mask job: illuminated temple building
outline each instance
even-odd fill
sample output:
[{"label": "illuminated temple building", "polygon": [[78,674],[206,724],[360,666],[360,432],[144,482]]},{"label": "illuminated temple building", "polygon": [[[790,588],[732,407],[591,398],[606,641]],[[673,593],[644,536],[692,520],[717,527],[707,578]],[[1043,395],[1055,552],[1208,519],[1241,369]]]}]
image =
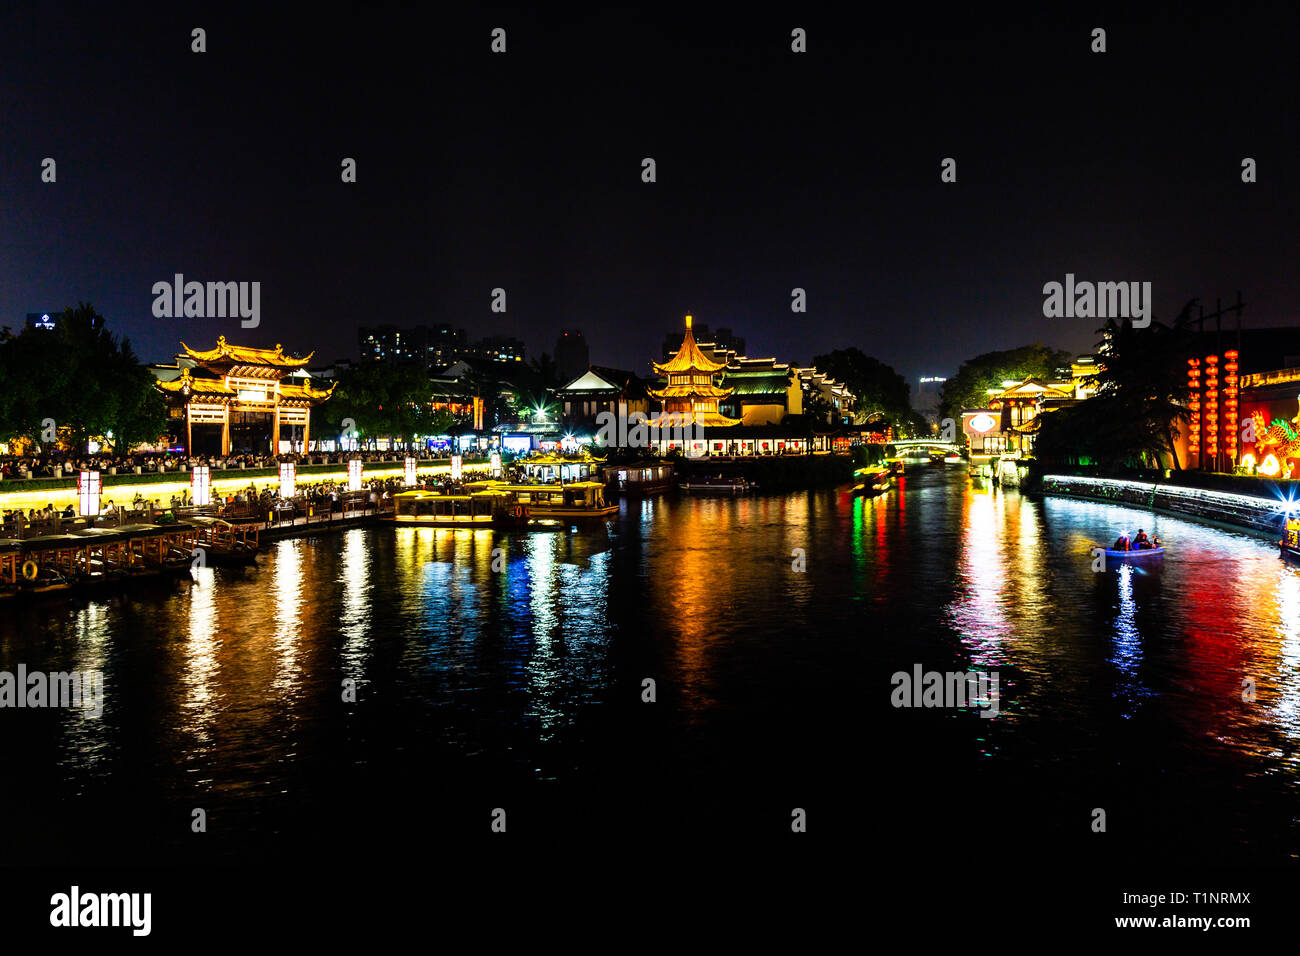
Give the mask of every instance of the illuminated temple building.
[{"label": "illuminated temple building", "polygon": [[663,402],[663,416],[657,421],[672,424],[724,427],[740,424],[740,420],[728,417],[719,412],[719,402],[732,394],[733,389],[717,387],[714,378],[726,368],[726,363],[707,358],[696,344],[692,330],[692,315],[685,316],[686,329],[681,348],[667,363],[652,363],[655,371],[668,379],[666,386],[660,389],[647,389],[648,394]]},{"label": "illuminated temple building", "polygon": [[181,441],[188,454],[274,453],[306,450],[309,439],[311,409],[329,397],[333,389],[315,389],[305,368],[312,354],[299,359],[284,354],[280,344],[271,350],[228,345],[223,335],[212,350],[196,351],[183,344],[175,366],[155,368],[158,386],[167,402],[169,431],[174,440]]}]

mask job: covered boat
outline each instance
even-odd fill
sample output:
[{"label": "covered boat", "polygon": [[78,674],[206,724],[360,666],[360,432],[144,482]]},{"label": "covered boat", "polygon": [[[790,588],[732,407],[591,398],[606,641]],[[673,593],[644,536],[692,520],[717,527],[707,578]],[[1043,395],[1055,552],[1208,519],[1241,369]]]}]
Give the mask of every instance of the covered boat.
[{"label": "covered boat", "polygon": [[393,496],[394,508],[391,515],[384,515],[382,520],[396,524],[432,527],[501,527],[525,524],[529,515],[528,507],[520,503],[517,496],[509,492],[495,489],[484,489],[462,494],[448,494],[436,491],[418,490],[399,493]]},{"label": "covered boat", "polygon": [[470,492],[488,491],[509,494],[518,505],[525,508],[530,522],[540,519],[567,521],[587,519],[605,519],[617,513],[620,507],[606,499],[604,481],[578,481],[562,483],[513,484],[495,481],[479,481],[466,484],[465,489]]}]

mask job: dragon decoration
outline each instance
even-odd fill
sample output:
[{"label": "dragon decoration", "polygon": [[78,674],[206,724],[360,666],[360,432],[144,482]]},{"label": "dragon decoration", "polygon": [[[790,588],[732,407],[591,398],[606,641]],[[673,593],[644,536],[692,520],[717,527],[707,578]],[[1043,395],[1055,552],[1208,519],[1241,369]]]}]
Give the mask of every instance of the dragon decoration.
[{"label": "dragon decoration", "polygon": [[1263,413],[1257,410],[1252,413],[1255,439],[1253,452],[1242,456],[1242,465],[1254,469],[1257,473],[1270,477],[1292,478],[1300,475],[1300,436],[1296,433],[1300,424],[1300,412],[1289,423],[1280,418],[1274,419],[1271,425],[1267,424]]}]

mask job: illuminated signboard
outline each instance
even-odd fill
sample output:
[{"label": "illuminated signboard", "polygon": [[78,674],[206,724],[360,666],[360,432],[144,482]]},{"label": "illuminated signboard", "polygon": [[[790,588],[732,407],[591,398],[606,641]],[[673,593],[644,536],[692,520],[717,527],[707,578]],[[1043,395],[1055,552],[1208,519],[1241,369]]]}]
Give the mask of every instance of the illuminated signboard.
[{"label": "illuminated signboard", "polygon": [[968,423],[971,430],[981,434],[987,432],[996,427],[997,421],[990,415],[986,413],[981,413],[974,416]]},{"label": "illuminated signboard", "polygon": [[100,512],[101,478],[99,471],[80,471],[78,479],[78,503],[80,516],[97,516]]},{"label": "illuminated signboard", "polygon": [[348,489],[351,491],[360,491],[362,479],[362,461],[359,459],[352,459],[348,461]]},{"label": "illuminated signboard", "polygon": [[491,477],[498,478],[501,476],[502,468],[501,454],[498,452],[492,452],[490,456],[490,461]]},{"label": "illuminated signboard", "polygon": [[293,498],[296,493],[296,465],[292,462],[282,462],[279,466],[280,496],[283,499]]},{"label": "illuminated signboard", "polygon": [[460,480],[462,476],[463,455],[456,454],[451,456],[451,476],[452,480]]},{"label": "illuminated signboard", "polygon": [[404,478],[406,486],[414,486],[417,482],[417,474],[416,459],[407,456],[404,460]]},{"label": "illuminated signboard", "polygon": [[191,479],[193,504],[198,507],[211,505],[211,491],[210,468],[206,466],[193,466]]}]

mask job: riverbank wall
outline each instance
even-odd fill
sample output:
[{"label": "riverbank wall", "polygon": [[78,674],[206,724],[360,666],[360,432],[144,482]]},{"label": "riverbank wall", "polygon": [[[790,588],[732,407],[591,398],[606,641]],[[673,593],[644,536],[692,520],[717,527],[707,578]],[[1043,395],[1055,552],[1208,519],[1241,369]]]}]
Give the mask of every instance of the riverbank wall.
[{"label": "riverbank wall", "polygon": [[[1272,541],[1280,540],[1284,529],[1286,492],[1258,484],[1246,487],[1259,493],[1253,494],[1199,486],[1195,484],[1067,474],[1041,474],[1021,488],[1022,492],[1037,493],[1117,504],[1195,520],[1234,530],[1242,530]],[[1230,476],[1206,476],[1225,478]]]}]

